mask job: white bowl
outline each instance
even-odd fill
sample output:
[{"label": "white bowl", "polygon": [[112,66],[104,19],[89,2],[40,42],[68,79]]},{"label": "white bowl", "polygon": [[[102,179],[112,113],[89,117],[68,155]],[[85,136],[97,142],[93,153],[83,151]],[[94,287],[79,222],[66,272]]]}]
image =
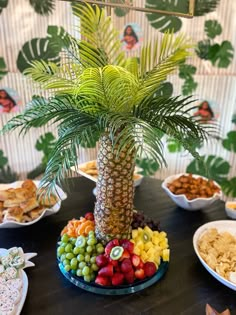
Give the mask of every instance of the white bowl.
[{"label": "white bowl", "polygon": [[230,202],[226,202],[225,207],[225,209],[227,216],[233,219],[236,219],[236,201],[228,201]]},{"label": "white bowl", "polygon": [[[97,161],[93,160],[91,161],[90,161],[80,164],[75,167],[71,167],[71,170],[95,182],[96,184],[97,180],[97,177],[90,175],[83,171],[84,167],[85,169],[87,164],[92,162],[96,162]],[[135,177],[136,175],[136,179],[134,181],[134,187],[136,187],[140,185],[143,179],[143,175],[139,174],[138,172],[142,171],[142,169],[136,166],[134,172]]]},{"label": "white bowl", "polygon": [[[61,201],[66,199],[67,198],[67,194],[58,186],[56,186],[56,191],[60,198],[56,204],[53,207],[49,208],[45,208],[45,210],[36,219],[26,223],[11,221],[6,221],[2,223],[0,223],[0,229],[3,228],[16,228],[31,225],[37,222],[43,218],[47,216],[52,215],[56,213],[60,210],[61,205]],[[0,184],[0,190],[3,190],[11,188],[17,188],[22,186],[23,181],[17,181],[10,184]],[[34,180],[35,185],[38,187],[40,182]]]},{"label": "white bowl", "polygon": [[227,220],[222,220],[218,221],[215,221],[207,223],[198,228],[195,233],[193,237],[193,245],[195,252],[203,266],[205,267],[208,272],[220,282],[231,289],[236,291],[236,283],[234,283],[228,280],[221,276],[208,265],[201,256],[198,249],[198,242],[202,235],[210,229],[215,228],[220,232],[226,232],[226,231],[233,235],[235,238],[236,236],[236,223],[235,221]]},{"label": "white bowl", "polygon": [[[205,208],[209,206],[214,202],[222,197],[222,192],[220,189],[220,193],[215,193],[212,197],[208,198],[197,198],[192,200],[188,200],[184,194],[177,195],[172,193],[166,185],[172,182],[176,179],[183,175],[190,175],[187,173],[182,173],[180,174],[170,176],[163,181],[162,186],[162,187],[166,192],[171,199],[180,207],[186,210],[194,211],[197,210]],[[195,178],[199,178],[200,177],[206,180],[208,180],[208,179],[202,176],[198,175],[191,175]],[[221,189],[219,185],[215,182],[214,183],[215,185]]]}]

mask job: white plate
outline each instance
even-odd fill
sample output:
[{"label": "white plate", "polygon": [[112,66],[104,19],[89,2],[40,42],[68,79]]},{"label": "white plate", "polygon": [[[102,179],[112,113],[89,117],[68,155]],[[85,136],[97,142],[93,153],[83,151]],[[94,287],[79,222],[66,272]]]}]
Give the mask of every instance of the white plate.
[{"label": "white plate", "polygon": [[[97,178],[92,176],[81,170],[81,168],[86,168],[87,163],[95,162],[95,160],[91,160],[93,161],[90,161],[77,165],[77,167],[71,167],[71,170],[82,175],[83,176],[95,182],[95,183],[97,182]],[[140,177],[135,180],[134,181],[134,187],[136,187],[140,185],[142,181],[143,177],[143,175],[137,173],[143,170],[142,169],[136,166],[135,169],[134,174],[139,176]]]},{"label": "white plate", "polygon": [[[26,226],[31,225],[37,222],[43,218],[43,217],[48,216],[54,214],[58,212],[61,206],[61,201],[66,199],[67,197],[66,193],[58,186],[57,185],[56,189],[59,196],[61,200],[60,200],[51,208],[47,208],[42,212],[40,216],[36,218],[36,219],[26,223],[23,223],[11,221],[10,220],[6,222],[0,223],[0,228],[13,228]],[[0,190],[3,190],[11,188],[17,188],[22,186],[23,181],[16,181],[16,182],[9,184],[0,184]],[[40,182],[41,181],[34,181],[35,185],[38,187]]]},{"label": "white plate", "polygon": [[[28,279],[26,273],[25,274],[24,270],[20,270],[19,273],[19,278],[21,278],[23,285],[20,292],[21,292],[21,297],[20,301],[16,304],[16,311],[15,315],[20,315],[22,309],[27,295],[28,287]],[[6,249],[0,248],[0,256],[7,254],[8,250]]]},{"label": "white plate", "polygon": [[210,229],[215,228],[220,232],[226,231],[233,235],[235,238],[236,236],[236,223],[235,221],[227,220],[221,220],[219,221],[214,221],[203,225],[197,229],[193,237],[193,244],[195,252],[197,255],[200,261],[209,273],[214,277],[220,282],[231,289],[236,291],[236,283],[227,280],[221,276],[211,268],[208,265],[203,259],[200,255],[197,244],[202,235]]}]

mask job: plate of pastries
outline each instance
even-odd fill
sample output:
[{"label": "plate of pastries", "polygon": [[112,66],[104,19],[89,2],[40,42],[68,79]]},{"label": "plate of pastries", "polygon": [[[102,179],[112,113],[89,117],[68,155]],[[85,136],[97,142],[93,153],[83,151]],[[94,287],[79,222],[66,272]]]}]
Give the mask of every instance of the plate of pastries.
[{"label": "plate of pastries", "polygon": [[40,181],[33,181],[28,179],[24,181],[19,181],[9,184],[0,184],[0,228],[12,228],[30,225],[38,221],[44,217],[58,212],[61,206],[61,201],[67,198],[67,196],[61,188],[57,186],[56,189],[56,193],[48,196],[43,188],[38,189]]}]

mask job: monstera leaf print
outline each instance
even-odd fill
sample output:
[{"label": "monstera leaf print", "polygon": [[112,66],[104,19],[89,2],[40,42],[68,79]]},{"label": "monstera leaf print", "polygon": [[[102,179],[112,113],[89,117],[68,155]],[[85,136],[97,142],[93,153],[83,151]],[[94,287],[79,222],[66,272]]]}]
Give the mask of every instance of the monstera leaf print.
[{"label": "monstera leaf print", "polygon": [[234,197],[235,199],[236,195],[236,177],[232,178],[230,180],[226,180],[221,183],[221,185],[222,189],[225,194],[226,195],[230,197]]},{"label": "monstera leaf print", "polygon": [[236,154],[236,131],[231,131],[227,134],[227,138],[222,140],[224,141],[222,142],[223,146],[223,147],[229,151],[235,152]]},{"label": "monstera leaf print", "polygon": [[[160,14],[158,13],[147,13],[146,16],[152,27],[159,30],[159,31],[164,32],[169,29],[174,31],[175,32],[179,31],[182,25],[182,22],[180,18],[173,16]],[[146,8],[168,11],[179,12],[187,13],[188,12],[188,8],[189,6],[188,1],[178,0],[146,0]]]},{"label": "monstera leaf print", "polygon": [[232,122],[232,123],[236,124],[236,112],[234,115],[233,113]]},{"label": "monstera leaf print", "polygon": [[208,38],[214,39],[214,38],[222,33],[222,28],[220,24],[219,24],[217,20],[209,20],[205,21],[205,33],[207,34]]},{"label": "monstera leaf print", "polygon": [[0,81],[7,73],[6,65],[4,60],[1,56],[0,59]]},{"label": "monstera leaf print", "polygon": [[54,0],[29,0],[31,6],[34,8],[35,12],[41,15],[48,15],[52,13],[54,8],[55,4]]},{"label": "monstera leaf print", "polygon": [[138,173],[144,176],[151,176],[155,174],[155,173],[159,168],[159,164],[155,161],[151,159],[145,158],[141,159],[136,159],[136,165],[142,169],[139,173],[138,171]]},{"label": "monstera leaf print", "polygon": [[220,44],[222,45],[216,44],[212,45],[209,52],[210,57],[209,58],[214,66],[216,66],[220,68],[227,68],[230,64],[233,58],[234,53],[234,49],[232,45],[229,41],[224,41]]},{"label": "monstera leaf print", "polygon": [[230,168],[230,167],[229,163],[222,158],[212,155],[208,155],[210,156],[204,156],[203,155],[202,160],[198,160],[194,159],[187,167],[186,172],[188,173],[197,174],[210,178],[214,180],[220,184],[224,181],[225,181],[229,172]]},{"label": "monstera leaf print", "polygon": [[8,3],[8,0],[0,0],[0,13],[1,13],[3,9],[7,7]]},{"label": "monstera leaf print", "polygon": [[60,58],[59,54],[64,44],[64,40],[66,36],[68,36],[63,27],[55,26],[48,26],[48,36],[44,38],[34,38],[24,44],[21,50],[18,55],[17,62],[17,66],[20,72],[24,73],[24,70],[30,67],[32,61],[39,60],[43,60],[47,62],[50,61],[56,63],[60,62]]},{"label": "monstera leaf print", "polygon": [[195,5],[194,16],[202,16],[208,13],[215,11],[217,7],[220,2],[220,0],[195,0]]},{"label": "monstera leaf print", "polygon": [[160,85],[158,89],[155,94],[155,96],[159,96],[168,98],[169,96],[170,98],[173,93],[173,86],[171,82],[165,82],[161,84]]}]

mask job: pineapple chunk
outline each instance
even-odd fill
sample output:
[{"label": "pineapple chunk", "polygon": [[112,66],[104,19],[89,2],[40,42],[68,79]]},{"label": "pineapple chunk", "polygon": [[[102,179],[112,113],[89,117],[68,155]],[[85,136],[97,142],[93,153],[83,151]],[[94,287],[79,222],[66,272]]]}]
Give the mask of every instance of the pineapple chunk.
[{"label": "pineapple chunk", "polygon": [[166,232],[163,231],[159,233],[159,235],[161,238],[165,239],[167,235]]},{"label": "pineapple chunk", "polygon": [[154,248],[152,247],[148,249],[147,254],[149,256],[155,256],[156,253]]},{"label": "pineapple chunk", "polygon": [[147,251],[152,247],[153,247],[153,245],[151,241],[150,241],[144,244],[144,250]]},{"label": "pineapple chunk", "polygon": [[160,238],[156,236],[152,236],[152,240],[153,244],[158,245],[159,245],[160,239]]},{"label": "pineapple chunk", "polygon": [[161,241],[160,244],[159,244],[162,249],[167,249],[168,247],[168,243],[167,239],[165,239]]},{"label": "pineapple chunk", "polygon": [[141,260],[142,258],[143,262],[146,262],[148,260],[148,256],[146,252],[144,251],[142,251],[141,256]]},{"label": "pineapple chunk", "polygon": [[137,229],[133,229],[135,230],[132,230],[132,239],[136,239],[138,237],[138,233],[139,234]]},{"label": "pineapple chunk", "polygon": [[160,233],[157,231],[153,231],[153,235],[154,237],[158,237]]},{"label": "pineapple chunk", "polygon": [[141,250],[136,246],[134,248],[134,252],[133,250],[134,254],[135,254],[139,256],[141,254]]},{"label": "pineapple chunk", "polygon": [[144,250],[144,245],[143,241],[139,240],[138,240],[135,245],[135,246],[141,250],[141,251]]},{"label": "pineapple chunk", "polygon": [[163,261],[169,261],[170,255],[170,249],[164,249],[162,255]]},{"label": "pineapple chunk", "polygon": [[138,226],[138,230],[136,231],[138,231],[138,235],[141,236],[143,235],[143,229],[139,227]]}]

